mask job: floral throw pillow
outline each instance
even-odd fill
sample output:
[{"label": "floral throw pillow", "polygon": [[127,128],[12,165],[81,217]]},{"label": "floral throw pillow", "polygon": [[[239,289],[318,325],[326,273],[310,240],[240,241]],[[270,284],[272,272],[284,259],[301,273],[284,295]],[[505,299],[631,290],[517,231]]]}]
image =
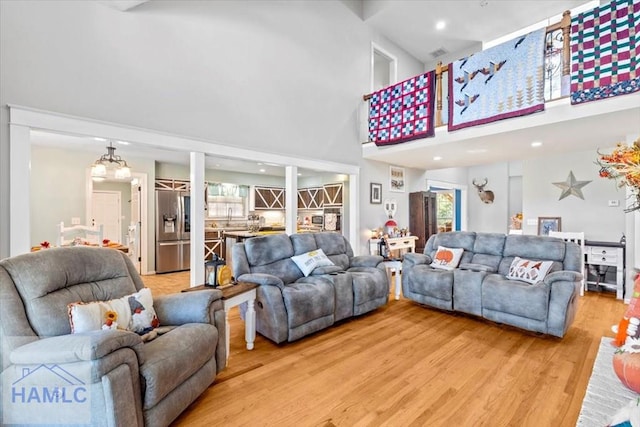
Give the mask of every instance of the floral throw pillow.
[{"label": "floral throw pillow", "polygon": [[439,246],[433,258],[433,261],[430,265],[431,267],[440,269],[451,270],[457,267],[463,254],[464,250],[463,248],[450,248]]},{"label": "floral throw pillow", "polygon": [[543,280],[553,265],[553,261],[540,261],[524,259],[519,257],[515,257],[510,266],[507,277],[510,279],[514,279],[524,281],[528,283],[534,284]]},{"label": "floral throw pillow", "polygon": [[118,299],[85,303],[80,302],[67,305],[72,333],[76,333],[104,329],[117,329],[128,330],[144,336],[160,325],[154,309],[152,295],[150,289],[144,288],[137,292]]},{"label": "floral throw pillow", "polygon": [[294,262],[306,277],[317,267],[331,266],[335,264],[325,255],[322,249],[318,249],[303,254],[291,257]]}]

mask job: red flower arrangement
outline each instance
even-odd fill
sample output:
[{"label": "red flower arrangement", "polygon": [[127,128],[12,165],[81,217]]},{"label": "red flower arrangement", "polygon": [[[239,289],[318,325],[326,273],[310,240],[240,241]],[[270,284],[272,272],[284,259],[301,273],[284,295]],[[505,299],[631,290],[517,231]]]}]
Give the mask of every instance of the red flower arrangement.
[{"label": "red flower arrangement", "polygon": [[634,194],[635,199],[631,206],[624,211],[629,212],[640,209],[640,137],[631,145],[627,145],[619,142],[611,154],[603,154],[598,151],[599,156],[597,163],[600,167],[599,176],[603,178],[613,179],[618,183],[618,187],[628,186]]}]

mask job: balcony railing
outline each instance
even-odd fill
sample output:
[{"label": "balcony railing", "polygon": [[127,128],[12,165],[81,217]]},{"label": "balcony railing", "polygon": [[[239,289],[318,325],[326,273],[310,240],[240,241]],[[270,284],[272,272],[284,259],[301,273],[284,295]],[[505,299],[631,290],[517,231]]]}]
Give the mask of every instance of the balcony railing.
[{"label": "balcony railing", "polygon": [[[545,40],[544,91],[545,102],[547,102],[568,96],[570,87],[570,41],[571,15],[570,11],[565,11],[560,21],[547,27]],[[444,120],[447,115],[443,113],[443,100],[448,94],[443,93],[448,84],[443,84],[443,78],[448,72],[448,65],[439,62],[436,66],[435,71],[435,111],[434,124],[436,128],[448,124]],[[364,101],[368,102],[372,95],[368,94],[363,96]]]}]

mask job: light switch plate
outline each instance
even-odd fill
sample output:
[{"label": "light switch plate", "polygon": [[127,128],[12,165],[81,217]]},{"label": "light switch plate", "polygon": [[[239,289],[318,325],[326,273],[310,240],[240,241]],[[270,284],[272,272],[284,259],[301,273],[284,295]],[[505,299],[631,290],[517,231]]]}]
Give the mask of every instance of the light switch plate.
[{"label": "light switch plate", "polygon": [[71,220],[71,224],[74,225],[80,225],[81,222],[79,217],[72,217]]},{"label": "light switch plate", "polygon": [[537,219],[533,219],[529,218],[531,219],[527,219],[526,223],[528,224],[526,225],[533,226],[537,225]]},{"label": "light switch plate", "polygon": [[608,202],[608,206],[611,207],[618,207],[620,203],[619,200],[609,200]]}]

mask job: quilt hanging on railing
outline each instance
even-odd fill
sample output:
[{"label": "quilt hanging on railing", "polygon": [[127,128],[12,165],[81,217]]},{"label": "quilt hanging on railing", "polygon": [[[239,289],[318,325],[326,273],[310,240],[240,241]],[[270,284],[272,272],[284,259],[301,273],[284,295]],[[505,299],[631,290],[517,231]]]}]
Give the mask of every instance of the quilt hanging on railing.
[{"label": "quilt hanging on railing", "polygon": [[632,93],[640,90],[639,64],[640,46],[640,0],[616,0],[610,3],[580,14],[572,18],[571,31],[571,104],[577,104]]},{"label": "quilt hanging on railing", "polygon": [[449,110],[448,130],[451,131],[513,117],[525,115],[544,110],[544,43],[546,29],[540,29],[449,64],[448,72],[449,94],[448,106]]},{"label": "quilt hanging on railing", "polygon": [[430,137],[434,135],[434,70],[411,78],[373,93],[369,102],[369,139],[378,146],[395,144],[419,138]]}]

